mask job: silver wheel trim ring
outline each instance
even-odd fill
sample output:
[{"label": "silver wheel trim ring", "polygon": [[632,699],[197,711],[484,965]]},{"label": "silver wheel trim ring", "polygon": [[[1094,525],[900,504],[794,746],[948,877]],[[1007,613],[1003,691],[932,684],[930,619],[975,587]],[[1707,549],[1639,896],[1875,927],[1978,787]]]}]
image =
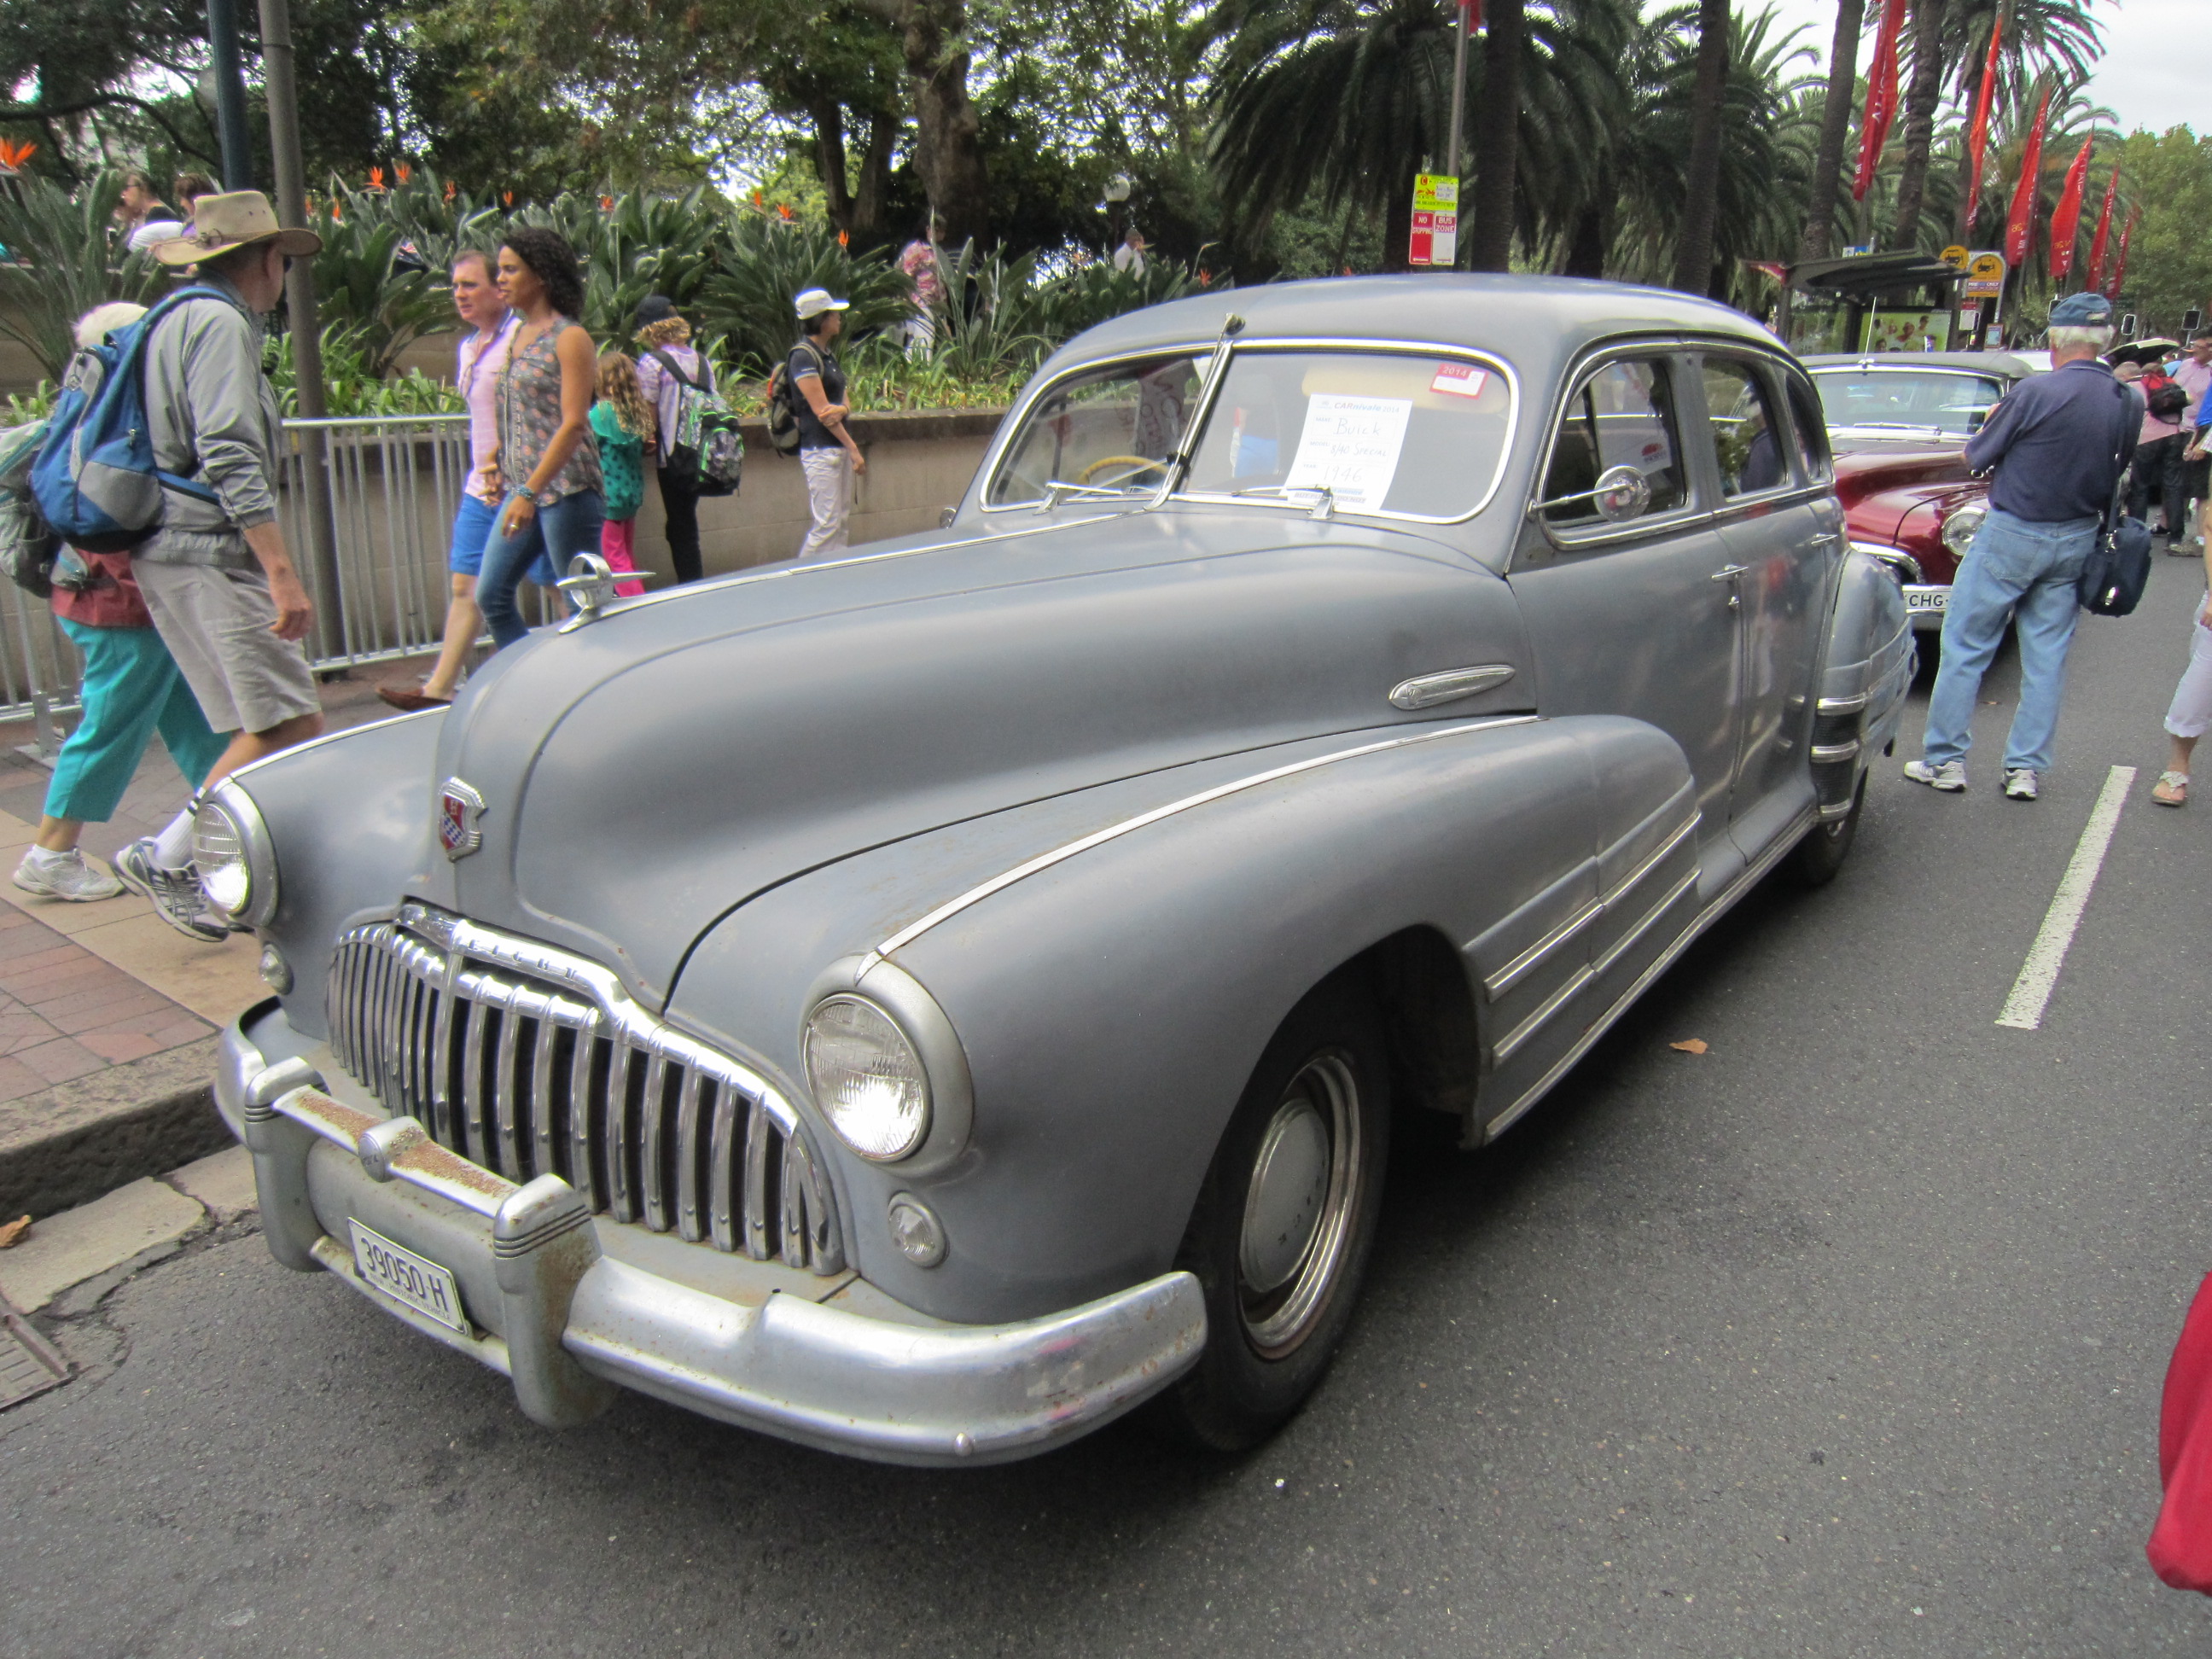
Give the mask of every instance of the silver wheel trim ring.
[{"label": "silver wheel trim ring", "polygon": [[1258,1294],[1244,1281],[1242,1244],[1253,1218],[1253,1188],[1248,1185],[1237,1286],[1240,1316],[1248,1341],[1264,1359],[1280,1359],[1298,1346],[1311,1333],[1328,1303],[1344,1255],[1358,1190],[1362,1153],[1357,1082],[1346,1052],[1331,1048],[1310,1058],[1291,1079],[1261,1144],[1263,1154],[1278,1139],[1282,1121],[1302,1106],[1318,1114],[1327,1131],[1329,1153],[1328,1181],[1317,1221],[1300,1260],[1282,1286]]}]

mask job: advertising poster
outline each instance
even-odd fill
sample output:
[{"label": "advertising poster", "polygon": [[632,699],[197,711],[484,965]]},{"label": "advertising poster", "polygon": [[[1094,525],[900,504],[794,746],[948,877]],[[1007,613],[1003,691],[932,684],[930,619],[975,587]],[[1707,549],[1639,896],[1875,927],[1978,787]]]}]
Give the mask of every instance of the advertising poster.
[{"label": "advertising poster", "polygon": [[1868,315],[1860,349],[1870,354],[1891,352],[1948,349],[1952,317],[1948,311],[1875,311]]}]

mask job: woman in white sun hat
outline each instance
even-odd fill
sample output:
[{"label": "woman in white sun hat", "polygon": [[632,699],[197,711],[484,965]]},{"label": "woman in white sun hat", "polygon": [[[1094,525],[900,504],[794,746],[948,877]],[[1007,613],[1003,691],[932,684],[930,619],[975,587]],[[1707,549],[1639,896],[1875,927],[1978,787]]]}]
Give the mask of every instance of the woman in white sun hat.
[{"label": "woman in white sun hat", "polygon": [[842,550],[848,544],[847,528],[854,476],[866,473],[866,461],[848,428],[847,377],[829,346],[842,331],[842,315],[850,304],[817,287],[798,294],[793,301],[802,335],[787,358],[784,375],[800,436],[799,457],[805,473],[812,525],[796,556],[802,561]]}]

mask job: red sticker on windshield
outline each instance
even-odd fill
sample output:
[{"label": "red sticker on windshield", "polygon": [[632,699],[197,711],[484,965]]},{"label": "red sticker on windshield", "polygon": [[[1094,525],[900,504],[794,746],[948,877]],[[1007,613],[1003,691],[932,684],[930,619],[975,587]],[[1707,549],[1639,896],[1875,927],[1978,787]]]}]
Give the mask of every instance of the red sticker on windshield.
[{"label": "red sticker on windshield", "polygon": [[1486,370],[1466,364],[1445,363],[1438,366],[1430,388],[1432,392],[1478,398],[1485,389],[1488,374]]}]

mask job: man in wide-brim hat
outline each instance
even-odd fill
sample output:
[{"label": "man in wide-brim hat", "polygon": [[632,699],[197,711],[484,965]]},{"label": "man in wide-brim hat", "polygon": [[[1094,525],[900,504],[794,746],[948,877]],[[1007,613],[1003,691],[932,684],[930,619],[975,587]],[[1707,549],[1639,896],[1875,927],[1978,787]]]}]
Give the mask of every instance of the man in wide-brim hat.
[{"label": "man in wide-brim hat", "polygon": [[[312,604],[289,554],[277,518],[282,413],[263,368],[264,316],[280,301],[289,261],[319,252],[321,240],[308,229],[281,228],[265,196],[250,190],[204,196],[194,202],[190,234],[154,245],[154,258],[168,267],[198,267],[184,300],[164,309],[146,343],[144,394],[156,465],[198,489],[165,488],[163,526],[134,552],[133,572],[156,627],[214,731],[230,740],[202,785],[203,794],[238,768],[319,734],[323,720],[315,682],[301,643],[312,620]],[[228,920],[204,897],[192,866],[191,803],[159,834],[130,843],[113,861],[118,877],[152,900],[163,920],[185,935],[214,944],[228,938]]]}]

